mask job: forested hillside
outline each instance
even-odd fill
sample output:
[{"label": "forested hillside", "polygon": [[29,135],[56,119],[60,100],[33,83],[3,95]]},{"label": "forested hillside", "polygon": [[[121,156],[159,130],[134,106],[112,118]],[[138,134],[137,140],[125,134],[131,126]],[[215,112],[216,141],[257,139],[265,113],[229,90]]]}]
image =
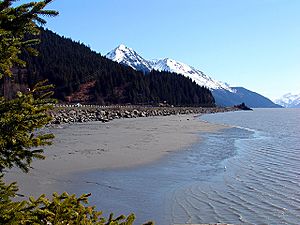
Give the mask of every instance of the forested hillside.
[{"label": "forested hillside", "polygon": [[214,106],[214,99],[211,93],[207,88],[198,86],[196,83],[183,76],[167,72],[163,72],[153,71],[146,75],[127,66],[121,65],[108,59],[93,51],[88,47],[81,43],[75,42],[68,38],[61,37],[49,30],[42,30],[41,35],[41,43],[37,48],[40,53],[38,57],[33,57],[25,53],[22,57],[27,63],[27,69],[19,69],[15,71],[18,82],[27,84],[31,86],[39,80],[47,79],[52,83],[56,85],[55,95],[60,101],[71,102],[78,102],[104,104],[156,104],[165,101],[169,104],[175,105],[206,106]]}]

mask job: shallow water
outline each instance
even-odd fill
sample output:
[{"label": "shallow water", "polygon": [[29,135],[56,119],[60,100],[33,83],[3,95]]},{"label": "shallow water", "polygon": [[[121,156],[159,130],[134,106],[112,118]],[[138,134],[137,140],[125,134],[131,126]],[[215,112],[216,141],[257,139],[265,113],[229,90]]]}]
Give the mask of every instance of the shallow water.
[{"label": "shallow water", "polygon": [[255,224],[300,224],[300,110],[278,109],[258,109],[253,112],[235,112],[201,116],[201,119],[215,123],[228,124],[234,127],[215,133],[200,134],[203,140],[184,151],[172,154],[153,164],[141,167],[129,169],[104,171],[91,171],[87,173],[76,174],[71,178],[77,185],[73,192],[77,193],[88,192],[93,193],[90,201],[106,214],[112,211],[117,214],[135,212],[138,224],[147,220],[155,220],[157,225],[166,225],[176,223],[213,223],[217,222]]}]

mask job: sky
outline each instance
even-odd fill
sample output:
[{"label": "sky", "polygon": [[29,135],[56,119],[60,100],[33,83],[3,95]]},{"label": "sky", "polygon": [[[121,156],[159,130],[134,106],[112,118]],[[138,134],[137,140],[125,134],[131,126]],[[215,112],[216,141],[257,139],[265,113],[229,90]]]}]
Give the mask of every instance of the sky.
[{"label": "sky", "polygon": [[48,18],[46,27],[61,35],[83,42],[94,50],[104,55],[122,43],[134,49],[145,59],[171,58],[190,65],[202,71],[215,79],[228,83],[232,86],[241,86],[261,94],[271,99],[275,99],[286,93],[290,92],[295,94],[300,92],[300,0],[295,0],[55,0],[48,8],[60,11],[60,16],[53,18]]}]

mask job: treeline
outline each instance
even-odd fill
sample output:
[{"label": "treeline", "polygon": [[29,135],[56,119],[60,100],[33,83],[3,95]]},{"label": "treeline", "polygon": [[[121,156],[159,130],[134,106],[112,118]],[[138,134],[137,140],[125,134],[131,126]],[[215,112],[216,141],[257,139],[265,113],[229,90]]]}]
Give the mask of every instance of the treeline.
[{"label": "treeline", "polygon": [[31,86],[40,80],[47,79],[56,86],[55,97],[62,101],[78,102],[85,102],[101,104],[155,104],[165,102],[171,105],[182,106],[214,106],[214,99],[208,88],[201,87],[191,80],[181,75],[167,72],[163,72],[153,71],[146,75],[127,66],[121,65],[108,59],[93,51],[88,47],[81,43],[73,41],[68,38],[62,37],[48,30],[42,30],[40,35],[41,41],[37,48],[39,52],[39,57],[33,57],[26,53],[21,56],[27,63],[27,70],[16,70],[16,76],[19,83],[23,82]]}]

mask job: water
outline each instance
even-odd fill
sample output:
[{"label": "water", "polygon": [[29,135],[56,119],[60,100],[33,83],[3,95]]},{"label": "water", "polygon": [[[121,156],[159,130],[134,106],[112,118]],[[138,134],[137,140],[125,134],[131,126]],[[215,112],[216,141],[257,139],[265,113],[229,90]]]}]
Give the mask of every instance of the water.
[{"label": "water", "polygon": [[91,203],[96,205],[98,209],[104,210],[105,214],[112,211],[117,214],[135,212],[137,219],[137,225],[150,219],[155,220],[157,225],[165,225],[177,223],[217,223],[217,222],[242,224],[300,224],[300,110],[294,109],[258,109],[251,112],[235,112],[210,115],[206,115],[200,118],[213,123],[230,125],[234,127],[215,133],[201,134],[202,142],[194,144],[191,148],[171,155],[153,164],[133,169],[106,171],[96,171],[74,176],[73,180],[77,180],[78,188],[72,191],[77,193],[88,192],[93,193]]}]

